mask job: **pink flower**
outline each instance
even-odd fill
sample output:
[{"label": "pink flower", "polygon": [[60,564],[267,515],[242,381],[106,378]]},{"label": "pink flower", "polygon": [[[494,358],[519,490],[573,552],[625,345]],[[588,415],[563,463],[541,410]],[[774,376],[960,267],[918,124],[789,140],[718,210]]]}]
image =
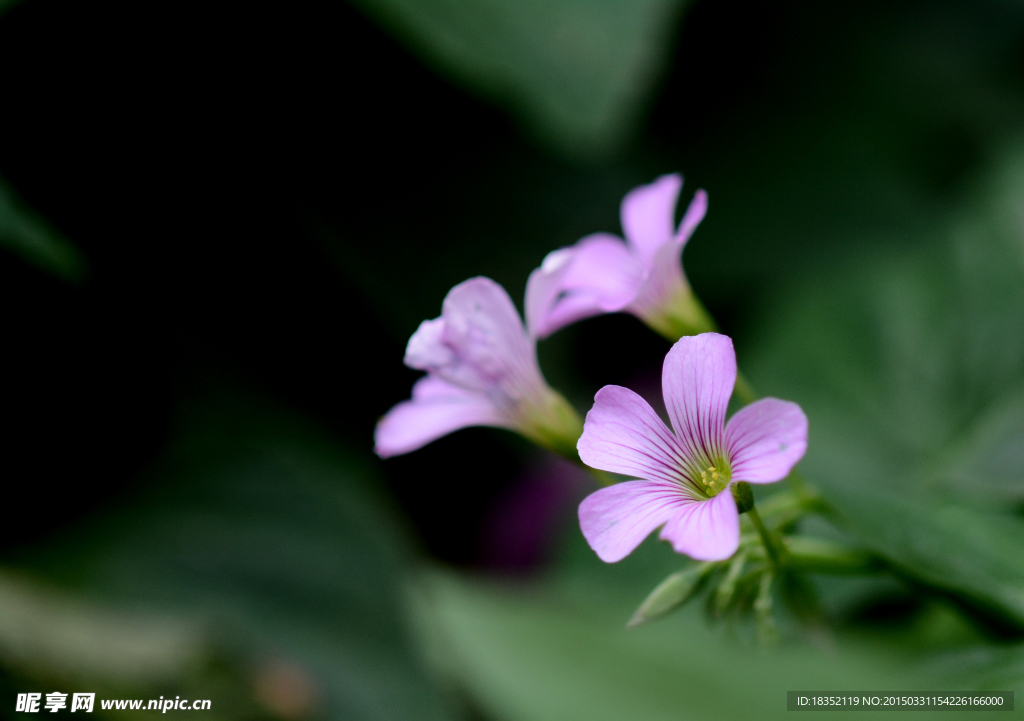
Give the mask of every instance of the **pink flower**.
[{"label": "pink flower", "polygon": [[707,193],[698,190],[678,227],[674,223],[675,209],[683,181],[679,174],[661,176],[651,184],[634,188],[623,198],[620,213],[626,241],[608,233],[597,233],[585,237],[572,246],[553,251],[530,276],[527,288],[527,324],[534,337],[543,338],[563,327],[584,318],[605,313],[625,311],[637,316],[654,329],[673,340],[683,335],[708,330],[713,326],[693,294],[682,271],[681,256],[684,246],[703,218],[707,209]]},{"label": "pink flower", "polygon": [[578,507],[582,533],[599,557],[608,563],[622,560],[656,528],[663,526],[659,538],[670,541],[676,551],[700,560],[723,560],[735,553],[739,542],[739,514],[729,485],[736,482],[769,483],[784,479],[807,450],[807,418],[797,404],[768,397],[744,407],[725,424],[725,413],[736,379],[736,361],[731,339],[716,333],[681,338],[666,355],[662,377],[663,395],[674,432],[667,428],[648,403],[630,390],[616,386],[605,386],[597,394],[578,445],[580,458],[591,467],[644,479],[616,484],[591,494]]},{"label": "pink flower", "polygon": [[528,335],[516,309],[505,290],[491,279],[479,276],[454,286],[445,297],[440,318],[424,321],[408,342],[404,364],[428,373],[413,386],[412,398],[393,407],[378,423],[375,432],[375,451],[383,458],[411,452],[451,432],[469,426],[492,426],[515,430],[547,448],[572,454],[581,429],[579,417],[563,397],[549,387],[542,377],[536,357],[534,340]]}]

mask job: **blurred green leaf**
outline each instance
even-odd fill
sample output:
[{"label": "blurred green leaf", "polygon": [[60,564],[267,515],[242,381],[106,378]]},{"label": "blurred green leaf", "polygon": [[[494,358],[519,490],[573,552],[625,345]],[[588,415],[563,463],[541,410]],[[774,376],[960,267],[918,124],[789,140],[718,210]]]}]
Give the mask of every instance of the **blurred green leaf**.
[{"label": "blurred green leaf", "polygon": [[[0,178],[0,246],[5,246],[32,264],[65,280],[73,282],[82,282],[87,274],[87,263],[76,247],[52,228],[42,219],[22,204],[6,181]],[[5,9],[4,2],[0,0],[0,13]]]},{"label": "blurred green leaf", "polygon": [[937,658],[929,667],[929,673],[938,679],[958,679],[960,683],[966,682],[970,688],[985,692],[1012,690],[1017,694],[1017,700],[1024,691],[1024,645],[1015,645],[1007,647],[992,647],[974,648],[964,651],[946,654]]},{"label": "blurred green leaf", "polygon": [[1024,484],[1021,473],[1024,468],[1024,392],[1011,390],[1004,399],[996,402],[982,414],[958,447],[951,448],[941,461],[941,476],[946,482],[964,492],[1007,506],[1011,504],[1024,504]]},{"label": "blurred green leaf", "polygon": [[617,148],[636,126],[660,72],[668,60],[675,28],[682,9],[682,0],[356,0],[365,11],[406,42],[429,63],[493,101],[510,109],[531,131],[558,148],[576,155],[604,154]]},{"label": "blurred green leaf", "polygon": [[647,721],[689,719],[786,718],[786,690],[893,689],[929,688],[929,679],[888,649],[873,649],[840,643],[827,652],[809,647],[784,647],[765,654],[737,643],[702,621],[692,608],[656,624],[626,631],[616,620],[623,608],[595,597],[579,606],[539,593],[512,593],[508,588],[439,574],[429,578],[430,614],[423,619],[444,631],[446,669],[469,689],[483,709],[495,718],[540,721],[571,719]]},{"label": "blurred green leaf", "polygon": [[1024,523],[1014,517],[918,500],[913,502],[894,494],[887,495],[881,492],[860,492],[832,487],[830,497],[838,506],[851,526],[867,546],[897,566],[905,573],[934,587],[951,591],[970,603],[977,610],[1024,630]]},{"label": "blurred green leaf", "polygon": [[909,575],[932,586],[950,591],[1002,624],[1024,631],[1024,521],[1016,512],[1024,481],[1024,457],[1018,444],[1024,425],[1024,411],[1020,399],[1024,368],[1024,180],[1021,148],[1007,150],[964,208],[941,219],[931,240],[881,254],[872,254],[840,271],[832,267],[795,291],[783,310],[761,328],[764,338],[760,352],[740,358],[767,393],[800,401],[810,419],[811,443],[803,466],[864,544]]},{"label": "blurred green leaf", "polygon": [[369,463],[335,446],[316,429],[257,403],[231,399],[189,413],[153,479],[153,492],[35,557],[34,565],[104,601],[128,608],[154,608],[199,618],[223,647],[234,649],[254,671],[255,696],[288,696],[296,683],[311,700],[319,698],[327,715],[349,719],[447,719],[453,711],[424,671],[407,625],[406,574],[412,553],[404,530],[377,489]]},{"label": "blurred green leaf", "polygon": [[162,681],[180,674],[185,667],[205,652],[205,640],[198,625],[179,618],[136,611],[131,613],[86,602],[18,575],[3,571],[0,575],[0,655],[5,665],[23,668],[35,675],[70,676],[80,679],[102,679],[116,683],[132,683]]}]

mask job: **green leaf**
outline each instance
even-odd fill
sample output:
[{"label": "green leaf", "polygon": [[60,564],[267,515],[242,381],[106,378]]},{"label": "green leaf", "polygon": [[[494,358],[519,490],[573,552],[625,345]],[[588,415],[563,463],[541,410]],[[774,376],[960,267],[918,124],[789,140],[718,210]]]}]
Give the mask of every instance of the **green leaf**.
[{"label": "green leaf", "polygon": [[308,677],[331,717],[365,720],[446,719],[453,714],[448,699],[438,692],[422,665],[409,627],[406,584],[412,555],[406,534],[378,489],[370,462],[337,446],[319,430],[260,403],[234,398],[187,412],[165,457],[148,482],[154,490],[32,558],[31,565],[107,604],[129,609],[150,608],[201,620],[223,647],[234,649],[242,664],[256,668],[298,668],[300,677]]},{"label": "green leaf", "polygon": [[901,496],[834,488],[830,496],[866,545],[908,575],[933,587],[952,592],[983,614],[1024,630],[1024,557],[1019,550],[1024,547],[1024,523],[1014,517],[955,506],[909,501]]},{"label": "green leaf", "polygon": [[1024,486],[1024,401],[1024,244],[1019,209],[1024,201],[1024,151],[1011,147],[962,209],[940,220],[932,234],[912,244],[905,240],[887,255],[871,254],[842,268],[828,268],[794,291],[786,307],[764,325],[761,349],[740,357],[764,392],[800,402],[810,419],[810,446],[802,468],[841,515],[842,522],[867,547],[912,578],[953,594],[997,624],[1024,631],[1024,519],[1016,512]]},{"label": "green leaf", "polygon": [[511,110],[529,130],[551,144],[575,155],[602,154],[616,149],[633,130],[669,54],[673,32],[684,1],[678,0],[357,0],[366,12],[411,46],[426,61],[492,101]]},{"label": "green leaf", "polygon": [[627,630],[613,622],[619,611],[596,598],[579,607],[540,593],[509,593],[507,588],[463,580],[447,575],[432,575],[428,580],[431,615],[423,620],[442,632],[446,644],[443,662],[490,717],[523,721],[560,721],[566,719],[653,721],[691,719],[786,718],[786,690],[893,689],[929,688],[926,678],[886,649],[873,650],[839,641],[828,653],[807,647],[782,647],[766,655],[731,641],[702,621],[696,607],[673,615],[656,625]]},{"label": "green leaf", "polygon": [[[52,228],[41,218],[23,205],[8,184],[0,177],[0,246],[5,246],[32,264],[65,280],[77,283],[83,281],[87,274],[87,263],[76,247]],[[0,13],[5,8],[0,0]]]},{"label": "green leaf", "polygon": [[1013,689],[1018,700],[1024,692],[1024,645],[1017,644],[1007,647],[974,648],[958,653],[948,654],[936,659],[928,670],[937,680],[956,679],[959,683],[981,692],[1003,692]]},{"label": "green leaf", "polygon": [[88,602],[24,576],[4,571],[0,575],[0,656],[5,664],[24,669],[34,675],[68,677],[90,681],[100,680],[121,684],[163,682],[180,675],[206,651],[206,639],[199,625],[181,618],[138,611],[130,613]]},{"label": "green leaf", "polygon": [[1024,390],[1009,390],[1005,397],[997,400],[988,408],[983,411],[958,443],[941,456],[934,469],[936,479],[956,491],[1002,507],[1024,504],[1024,478],[1021,471],[1024,466]]}]

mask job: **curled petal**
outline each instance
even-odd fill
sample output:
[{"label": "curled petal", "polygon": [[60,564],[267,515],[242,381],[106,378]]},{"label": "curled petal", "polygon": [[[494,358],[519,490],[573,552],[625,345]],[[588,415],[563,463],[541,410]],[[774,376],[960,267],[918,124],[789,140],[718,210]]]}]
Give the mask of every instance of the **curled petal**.
[{"label": "curled petal", "polygon": [[727,488],[709,500],[689,502],[668,521],[660,534],[660,538],[671,542],[675,551],[702,561],[714,561],[728,559],[739,546],[739,516],[731,491]]},{"label": "curled petal", "polygon": [[426,376],[413,385],[412,398],[396,405],[378,422],[375,431],[375,452],[382,458],[408,453],[458,429],[471,426],[511,427],[509,422],[487,397],[451,385],[436,377]]},{"label": "curled petal", "polygon": [[534,338],[544,338],[559,328],[574,321],[571,320],[560,324],[552,318],[554,308],[562,292],[562,280],[576,252],[575,247],[566,247],[550,252],[540,266],[532,271],[527,281],[525,301],[525,314],[528,333]]},{"label": "curled petal", "polygon": [[461,359],[492,380],[525,361],[532,361],[533,349],[516,308],[504,288],[489,278],[477,277],[460,283],[447,293],[442,306],[442,316],[445,321],[445,342],[455,349]]},{"label": "curled petal", "polygon": [[451,289],[445,298],[440,319],[424,322],[410,340],[406,354],[406,365],[428,372],[462,388],[491,395],[499,394],[511,403],[535,391],[543,384],[535,358],[533,342],[527,335],[514,304],[501,286],[488,278],[478,277],[463,282]]},{"label": "curled petal", "polygon": [[673,435],[646,401],[631,390],[617,386],[605,386],[596,394],[594,407],[587,414],[583,433],[576,446],[581,460],[591,467],[644,479],[678,484],[682,481],[683,453]]},{"label": "curled petal", "polygon": [[682,176],[676,174],[660,176],[653,183],[636,188],[628,193],[623,200],[620,209],[621,222],[627,239],[640,258],[648,264],[660,246],[672,240],[675,234],[674,222],[675,208],[683,182]]},{"label": "curled petal", "polygon": [[725,431],[725,442],[732,461],[732,480],[756,483],[771,483],[785,478],[805,453],[807,446],[808,420],[800,406],[795,403],[774,398],[764,398],[743,408],[730,419]]},{"label": "curled petal", "polygon": [[725,451],[723,430],[726,411],[736,380],[736,360],[731,338],[715,333],[704,333],[699,335],[683,337],[671,348],[665,359],[663,367],[662,388],[667,409],[677,437],[690,456],[700,463],[712,462],[717,455]]},{"label": "curled petal", "polygon": [[410,338],[406,348],[404,362],[408,367],[426,371],[432,368],[440,368],[455,362],[455,355],[452,349],[444,344],[444,335],[445,323],[442,317],[430,320],[424,320]]},{"label": "curled petal", "polygon": [[600,489],[583,500],[579,508],[579,518],[582,532],[588,543],[601,560],[610,563],[619,561],[630,553],[654,530],[679,512],[681,506],[687,502],[673,484],[647,481],[630,481]]},{"label": "curled petal", "polygon": [[643,276],[643,270],[621,240],[608,234],[594,234],[584,238],[571,248],[564,248],[549,254],[542,265],[531,274],[527,287],[527,323],[533,337],[544,337],[567,325],[587,317],[620,310],[634,298]]}]

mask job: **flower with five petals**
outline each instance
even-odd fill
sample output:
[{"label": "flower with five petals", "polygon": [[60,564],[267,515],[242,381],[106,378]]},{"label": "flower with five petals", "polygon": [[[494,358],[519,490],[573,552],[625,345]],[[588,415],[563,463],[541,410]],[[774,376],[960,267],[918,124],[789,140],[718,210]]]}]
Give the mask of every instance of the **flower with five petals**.
[{"label": "flower with five petals", "polygon": [[594,492],[579,506],[579,519],[585,539],[604,562],[622,560],[654,530],[662,526],[660,538],[669,541],[675,550],[699,560],[722,560],[732,556],[739,544],[739,514],[730,487],[734,482],[771,483],[785,478],[807,448],[807,417],[796,403],[766,397],[741,409],[725,424],[725,415],[738,372],[731,339],[713,332],[681,338],[668,353],[663,364],[662,391],[673,430],[669,429],[645,400],[630,390],[617,386],[605,386],[597,394],[577,447],[582,461],[592,467],[641,479],[624,482]]}]

